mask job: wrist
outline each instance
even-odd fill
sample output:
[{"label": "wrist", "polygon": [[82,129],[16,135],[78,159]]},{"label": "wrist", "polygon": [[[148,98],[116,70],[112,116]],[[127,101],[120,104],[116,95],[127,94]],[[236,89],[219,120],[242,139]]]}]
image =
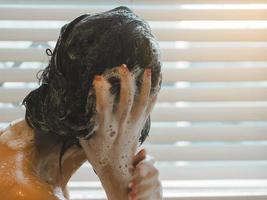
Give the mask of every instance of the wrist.
[{"label": "wrist", "polygon": [[123,200],[128,199],[128,183],[131,177],[131,175],[130,173],[122,175],[121,168],[117,169],[109,165],[106,165],[100,169],[96,170],[99,178],[106,193],[108,200]]}]

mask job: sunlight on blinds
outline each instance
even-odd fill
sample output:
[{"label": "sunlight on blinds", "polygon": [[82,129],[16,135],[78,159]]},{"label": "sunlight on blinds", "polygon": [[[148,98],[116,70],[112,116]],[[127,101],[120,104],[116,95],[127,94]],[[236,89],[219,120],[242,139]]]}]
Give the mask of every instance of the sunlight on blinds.
[{"label": "sunlight on blinds", "polygon": [[[197,199],[201,196],[205,199],[267,199],[267,49],[267,1],[263,0],[244,1],[178,0],[157,1],[153,3],[145,0],[133,0],[123,4],[129,7],[140,16],[149,21],[152,31],[160,42],[163,65],[163,83],[156,107],[152,113],[152,125],[149,138],[145,143],[148,153],[156,158],[164,189],[164,199]],[[77,5],[72,1],[53,3],[45,3],[41,1],[25,4],[20,4],[10,1],[0,6],[0,127],[6,127],[12,120],[24,116],[25,109],[19,105],[25,95],[38,86],[35,74],[46,66],[49,58],[45,53],[46,48],[54,48],[61,26],[83,13],[94,13],[111,9],[124,3],[108,3],[77,1]],[[71,199],[104,199],[105,195],[100,183],[89,164],[84,164],[74,176],[69,184]]]}]

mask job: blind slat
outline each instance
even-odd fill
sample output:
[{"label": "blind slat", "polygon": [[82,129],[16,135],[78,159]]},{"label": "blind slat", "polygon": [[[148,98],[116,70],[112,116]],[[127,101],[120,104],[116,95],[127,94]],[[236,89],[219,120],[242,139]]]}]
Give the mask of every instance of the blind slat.
[{"label": "blind slat", "polygon": [[[166,87],[162,87],[162,88],[158,97],[158,102],[168,102],[187,101],[191,101],[195,102],[200,101],[267,101],[267,87],[261,88],[253,87],[249,88],[249,87],[220,88],[221,87],[215,88],[184,88]],[[0,88],[0,102],[8,103],[11,102],[15,103],[17,102],[21,102],[26,95],[33,89],[29,88]]]},{"label": "blind slat", "polygon": [[[152,31],[156,37],[160,41],[267,41],[267,29],[190,29],[168,28],[153,28],[152,26]],[[56,28],[15,28],[0,28],[1,35],[0,36],[0,40],[7,41],[33,41],[37,42],[44,41],[54,41],[58,39],[60,27]],[[19,32],[21,34],[16,34]]]},{"label": "blind slat", "polygon": [[166,121],[164,122],[172,121],[244,121],[248,121],[267,120],[267,108],[266,106],[250,104],[251,105],[242,105],[240,102],[240,105],[229,105],[225,104],[224,106],[216,106],[211,104],[204,106],[186,106],[181,105],[181,106],[177,105],[177,107],[172,106],[160,107],[155,107],[152,112],[151,121]]},{"label": "blind slat", "polygon": [[[155,5],[166,5],[171,6],[169,5],[185,4],[189,5],[192,4],[192,5],[197,4],[219,4],[250,4],[253,2],[250,0],[164,0],[166,1],[158,0],[154,0],[152,3],[151,0],[134,0],[132,1],[136,4],[151,5],[157,4]],[[267,3],[267,0],[253,0],[254,5],[255,4],[260,3]],[[103,2],[110,2],[110,0],[103,0]],[[97,1],[98,2],[97,0],[93,0],[93,1]],[[114,3],[116,3],[116,0],[115,1]]]},{"label": "blind slat", "polygon": [[[242,9],[181,9],[173,7],[166,8],[162,7],[157,8],[153,8],[133,8],[132,10],[145,20],[164,21],[189,20],[267,20],[267,14],[266,9],[245,9],[246,12]],[[63,6],[59,8],[55,7],[35,6],[33,10],[33,8],[16,6],[11,7],[2,5],[0,7],[0,19],[5,20],[71,20],[76,17],[85,13],[93,14],[93,13],[105,11],[109,9],[114,8],[112,6],[99,8],[82,6],[83,7],[65,7]]]},{"label": "blind slat", "polygon": [[228,87],[222,88],[224,87],[206,88],[197,88],[189,87],[187,88],[163,87],[158,97],[158,101],[160,102],[164,102],[187,101],[266,101],[267,99],[267,86],[266,88],[246,87]]},{"label": "blind slat", "polygon": [[198,125],[176,126],[164,126],[162,127],[154,125],[152,121],[151,131],[147,140],[150,142],[161,143],[169,142],[188,141],[248,141],[256,141],[267,140],[267,125],[263,124],[255,124],[251,125],[239,124],[230,125],[228,124]]},{"label": "blind slat", "polygon": [[[218,141],[222,142],[253,141],[255,142],[260,141],[267,141],[267,125],[265,124],[257,123],[252,125],[246,124],[240,123],[242,124],[214,124],[208,125],[210,124],[202,125],[191,124],[185,125],[170,125],[160,126],[160,123],[152,122],[152,127],[151,125],[149,136],[147,139],[148,142],[153,143],[175,143],[179,141],[204,142],[218,142]],[[0,128],[7,127],[9,123],[1,123]]]},{"label": "blind slat", "polygon": [[209,47],[189,47],[187,48],[182,49],[168,48],[162,48],[162,57],[163,61],[177,62],[178,61],[266,61],[267,59],[267,55],[266,53],[267,47],[246,47],[248,48],[240,47],[219,47],[215,48]]},{"label": "blind slat", "polygon": [[189,81],[192,82],[207,82],[220,81],[224,82],[233,81],[262,81],[267,80],[267,67],[261,67],[253,66],[249,67],[237,66],[233,66],[225,64],[225,66],[221,67],[215,67],[217,66],[211,67],[208,66],[204,67],[198,67],[176,68],[163,68],[163,82]]},{"label": "blind slat", "polygon": [[[215,48],[207,47],[209,48],[201,47],[193,47],[189,48],[180,49],[172,48],[161,48],[162,54],[162,61],[168,61],[172,62],[183,61],[267,61],[267,47],[255,47],[249,48],[235,47],[229,48],[231,47],[223,47]],[[48,57],[45,53],[45,50],[40,48],[29,48],[25,49],[9,48],[0,48],[0,61],[38,61],[43,62],[48,61]]]},{"label": "blind slat", "polygon": [[[235,66],[211,67],[198,67],[176,68],[171,68],[172,65],[167,64],[163,63],[163,67],[162,71],[163,75],[163,83],[171,83],[181,81],[200,82],[204,81],[205,82],[211,82],[215,81],[219,82],[238,81],[267,81],[267,67],[261,67],[253,66],[249,67]],[[28,68],[23,69],[19,68],[0,68],[0,82],[36,82],[37,80],[36,75],[38,71],[43,69],[48,64],[43,62],[43,68],[32,69]],[[227,76],[224,75],[227,74]]]},{"label": "blind slat", "polygon": [[[220,106],[218,105],[199,105],[183,106],[183,105],[160,107],[156,105],[151,115],[151,120],[157,122],[183,121],[244,121],[256,121],[261,120],[259,121],[267,120],[267,105],[260,105],[252,103],[246,105],[239,103],[235,104],[237,105],[232,105],[224,104]],[[0,121],[5,122],[11,121],[19,117],[23,117],[24,115],[25,109],[20,107],[9,108],[5,107],[0,109]]]},{"label": "blind slat", "polygon": [[[194,195],[192,195],[192,190],[189,189],[182,192],[176,192],[179,190],[168,189],[164,189],[163,194],[164,200],[185,200],[183,199],[190,200],[202,199],[209,200],[245,200],[249,199],[258,200],[266,200],[266,195],[262,194],[260,193],[262,192],[250,192],[250,194],[246,195],[243,194],[248,192],[246,190],[235,192],[228,192],[231,194],[225,194],[225,192],[222,193],[221,191],[217,190],[212,190],[214,194],[209,194],[208,191],[195,191],[194,189]],[[104,194],[104,190],[102,193],[104,195],[101,195],[101,191],[97,190],[74,190],[70,192],[70,196],[72,200],[106,200],[106,198]]]},{"label": "blind slat", "polygon": [[[213,166],[208,164],[199,166],[195,165],[173,166],[171,164],[168,166],[156,166],[158,167],[161,180],[181,180],[214,179],[260,179],[267,178],[266,168],[267,166],[262,164],[254,165],[241,164],[233,165],[219,165]],[[99,179],[90,166],[84,164],[74,175],[71,179],[71,181],[85,181],[89,180],[94,181],[99,181]]]},{"label": "blind slat", "polygon": [[156,144],[152,145],[144,145],[148,152],[148,154],[154,156],[157,161],[199,161],[206,160],[204,161],[233,160],[267,160],[266,150],[267,152],[267,144],[253,144],[247,145],[239,144],[205,145],[183,145],[179,146],[171,145],[166,144],[166,145],[161,144],[157,145]]}]

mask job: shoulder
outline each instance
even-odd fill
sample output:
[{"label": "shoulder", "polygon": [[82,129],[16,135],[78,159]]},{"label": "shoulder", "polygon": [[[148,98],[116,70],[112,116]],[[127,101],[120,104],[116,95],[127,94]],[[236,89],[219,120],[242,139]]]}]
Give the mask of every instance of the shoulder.
[{"label": "shoulder", "polygon": [[42,200],[66,200],[63,196],[61,199],[61,197],[55,194],[54,193],[52,190],[48,190],[45,188],[30,188],[23,185],[16,185],[12,187],[4,190],[3,186],[0,186],[0,193],[1,199],[10,200],[15,200],[13,199],[20,200],[37,200],[35,199]]},{"label": "shoulder", "polygon": [[[67,200],[64,196],[63,192],[60,187],[53,187],[53,186],[41,181],[41,180],[34,176],[32,176],[28,174],[24,174],[24,179],[19,179],[15,177],[14,173],[16,172],[12,171],[11,167],[7,167],[7,170],[0,170],[0,177],[4,177],[0,179],[0,199],[7,200],[62,200]],[[0,163],[1,165],[1,160]]]},{"label": "shoulder", "polygon": [[27,177],[27,179],[23,180],[19,180],[14,177],[14,173],[11,169],[10,167],[7,167],[6,171],[5,168],[1,170],[0,171],[0,176],[4,178],[0,178],[0,199],[7,200],[60,200],[65,200],[63,199],[57,198],[57,196],[55,196],[53,192],[53,188],[48,186],[44,184],[38,180],[31,177]]},{"label": "shoulder", "polygon": [[6,145],[10,148],[14,150],[20,150],[28,147],[33,145],[33,141],[34,135],[33,129],[32,129],[26,124],[25,120],[21,119],[19,119],[12,121],[10,124],[10,126],[0,132],[0,141],[1,143]]}]

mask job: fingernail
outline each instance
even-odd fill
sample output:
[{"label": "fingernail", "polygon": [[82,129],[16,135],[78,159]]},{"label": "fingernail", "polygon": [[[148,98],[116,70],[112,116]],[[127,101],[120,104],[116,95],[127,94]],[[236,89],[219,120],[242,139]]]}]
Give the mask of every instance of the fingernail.
[{"label": "fingernail", "polygon": [[124,64],[122,64],[121,67],[123,72],[126,73],[128,72],[128,69],[126,65]]},{"label": "fingernail", "polygon": [[93,78],[97,81],[100,81],[102,77],[99,75],[95,75],[95,78]]},{"label": "fingernail", "polygon": [[149,69],[146,69],[146,74],[148,77],[151,76],[151,68],[147,68]]},{"label": "fingernail", "polygon": [[141,153],[143,157],[144,156],[146,155],[146,150],[144,149],[143,148]]}]

